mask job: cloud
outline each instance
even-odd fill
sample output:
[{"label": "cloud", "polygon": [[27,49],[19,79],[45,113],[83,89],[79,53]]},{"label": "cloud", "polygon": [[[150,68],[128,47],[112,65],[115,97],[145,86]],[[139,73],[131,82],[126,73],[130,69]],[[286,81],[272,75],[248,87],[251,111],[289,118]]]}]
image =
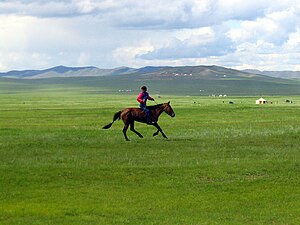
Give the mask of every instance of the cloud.
[{"label": "cloud", "polygon": [[271,43],[275,45],[281,45],[288,40],[290,34],[296,31],[299,25],[299,21],[300,17],[296,14],[295,9],[286,10],[267,14],[266,13],[265,17],[261,18],[251,21],[244,21],[240,22],[240,27],[231,30],[230,33],[231,38],[236,40],[238,42],[251,42],[262,41]]},{"label": "cloud", "polygon": [[76,13],[76,8],[70,4],[69,5],[67,1],[32,1],[31,0],[25,1],[19,1],[14,0],[10,1],[1,1],[0,4],[0,14],[5,15],[13,15],[28,16],[45,18],[50,17],[64,17],[70,15],[75,15]]},{"label": "cloud", "polygon": [[75,66],[87,64],[103,67],[158,65],[183,65],[214,64],[240,68],[248,67],[267,68],[296,68],[300,50],[300,0],[275,0],[271,2],[266,0],[163,0],[146,0],[142,1],[130,0],[42,0],[38,1],[30,0],[6,0],[0,2],[0,70],[18,69],[35,68],[54,66],[60,64]]},{"label": "cloud", "polygon": [[[57,1],[59,0],[41,1],[26,0],[20,1],[13,0],[0,2],[0,13],[5,14],[9,14],[24,15],[43,18],[52,17],[73,17],[85,15],[91,15],[96,16],[101,20],[116,26],[131,28],[150,29],[167,29],[192,28],[215,25],[225,20],[235,19],[238,20],[251,20],[263,16],[266,11],[272,12],[281,8],[278,0],[273,0],[272,5],[277,5],[278,7],[270,7],[270,3],[266,1],[255,0],[249,1],[231,0],[167,0],[163,1],[157,0],[146,0],[142,1],[130,0],[116,1],[118,0],[71,0]],[[291,2],[291,0],[287,0],[286,3]]]},{"label": "cloud", "polygon": [[230,38],[226,35],[226,31],[219,27],[213,29],[209,29],[207,33],[205,33],[198,35],[192,35],[188,38],[183,40],[175,39],[171,42],[161,48],[157,48],[141,55],[136,56],[140,58],[149,60],[154,59],[165,59],[188,58],[198,58],[216,56],[220,56],[225,55],[235,50],[233,43]]},{"label": "cloud", "polygon": [[84,66],[88,64],[90,59],[90,55],[86,53],[82,52],[82,54],[81,52],[78,58],[77,65],[82,66]]},{"label": "cloud", "polygon": [[[0,62],[1,66],[0,70],[19,69],[27,69],[28,67],[36,69],[64,64],[72,66],[82,65],[84,62],[89,65],[107,66],[111,66],[111,59],[108,58],[110,50],[117,45],[110,40],[110,35],[117,36],[114,32],[110,32],[103,29],[95,29],[98,23],[91,18],[85,18],[77,17],[72,19],[56,18],[57,19],[47,18],[41,19],[34,17],[26,16],[2,15],[0,18],[0,29],[4,32],[0,32]],[[83,56],[79,59],[82,52],[90,55],[89,59]]]}]

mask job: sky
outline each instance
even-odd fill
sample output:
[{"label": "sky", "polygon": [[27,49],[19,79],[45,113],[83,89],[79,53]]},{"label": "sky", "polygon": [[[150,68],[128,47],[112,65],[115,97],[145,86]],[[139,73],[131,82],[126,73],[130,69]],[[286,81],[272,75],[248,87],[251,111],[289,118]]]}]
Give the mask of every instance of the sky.
[{"label": "sky", "polygon": [[300,70],[300,0],[148,0],[42,0],[38,1],[28,0],[0,0],[0,71],[31,69],[43,69],[59,65],[72,66],[96,66],[100,68],[113,68],[122,66],[135,67],[151,66],[216,65],[239,69],[280,70]]}]

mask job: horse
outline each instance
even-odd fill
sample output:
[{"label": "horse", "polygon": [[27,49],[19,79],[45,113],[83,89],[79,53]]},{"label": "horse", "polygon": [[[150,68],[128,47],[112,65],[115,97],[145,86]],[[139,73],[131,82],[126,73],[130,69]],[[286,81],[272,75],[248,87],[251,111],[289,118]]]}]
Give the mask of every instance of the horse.
[{"label": "horse", "polygon": [[147,123],[147,116],[146,112],[145,112],[140,108],[126,108],[114,114],[113,121],[107,125],[104,126],[103,129],[109,129],[113,124],[116,120],[118,120],[122,119],[124,123],[123,133],[126,141],[130,141],[128,138],[126,133],[129,126],[130,126],[130,130],[136,134],[141,138],[144,136],[134,129],[134,123],[135,121],[149,124],[147,125],[152,125],[157,128],[157,131],[152,135],[154,136],[158,135],[160,131],[163,137],[167,139],[167,137],[164,133],[161,128],[158,124],[158,119],[162,112],[166,112],[169,116],[174,117],[175,117],[175,114],[171,106],[170,107],[170,102],[167,103],[159,104],[152,106],[147,106],[147,109],[149,109],[151,117],[151,119],[153,123]]}]

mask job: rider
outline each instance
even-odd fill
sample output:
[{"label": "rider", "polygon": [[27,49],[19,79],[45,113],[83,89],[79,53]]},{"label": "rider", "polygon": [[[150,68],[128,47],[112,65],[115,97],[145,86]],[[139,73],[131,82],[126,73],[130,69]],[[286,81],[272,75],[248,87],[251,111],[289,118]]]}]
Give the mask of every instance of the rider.
[{"label": "rider", "polygon": [[153,123],[151,116],[151,112],[148,108],[147,110],[146,104],[147,100],[151,100],[154,101],[154,98],[151,97],[147,91],[147,87],[146,86],[142,86],[141,88],[141,92],[139,94],[137,98],[137,100],[140,104],[140,108],[146,113],[147,123],[149,124]]}]

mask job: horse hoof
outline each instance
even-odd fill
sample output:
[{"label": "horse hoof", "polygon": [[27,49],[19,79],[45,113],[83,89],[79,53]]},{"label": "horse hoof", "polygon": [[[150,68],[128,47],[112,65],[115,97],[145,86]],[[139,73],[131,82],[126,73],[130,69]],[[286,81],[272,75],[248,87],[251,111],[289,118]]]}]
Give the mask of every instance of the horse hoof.
[{"label": "horse hoof", "polygon": [[126,141],[130,141],[130,139],[126,139]]},{"label": "horse hoof", "polygon": [[143,136],[140,136],[138,137],[143,138]]},{"label": "horse hoof", "polygon": [[159,134],[155,133],[154,132],[153,136],[157,136]]}]

